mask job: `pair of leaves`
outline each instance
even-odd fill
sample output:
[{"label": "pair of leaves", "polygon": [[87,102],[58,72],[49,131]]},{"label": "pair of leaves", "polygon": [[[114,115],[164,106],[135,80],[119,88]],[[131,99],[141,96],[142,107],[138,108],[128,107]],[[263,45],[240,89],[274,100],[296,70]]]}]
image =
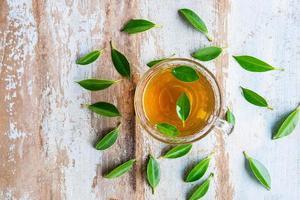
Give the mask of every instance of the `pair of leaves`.
[{"label": "pair of leaves", "polygon": [[154,191],[157,185],[159,184],[160,180],[160,168],[159,164],[155,158],[151,155],[149,155],[149,157],[147,165],[147,180],[152,189],[152,193],[154,194]]},{"label": "pair of leaves", "polygon": [[107,149],[113,145],[116,141],[119,135],[119,126],[115,128],[107,134],[101,139],[96,143],[95,148],[98,150],[103,150]]},{"label": "pair of leaves", "polygon": [[299,122],[300,118],[300,106],[298,106],[295,110],[288,115],[280,126],[277,132],[273,135],[273,139],[278,139],[287,136],[293,132],[293,131],[296,127]]},{"label": "pair of leaves", "polygon": [[222,53],[223,49],[219,47],[213,46],[209,47],[208,47],[200,49],[193,53],[192,56],[193,57],[201,61],[208,61],[212,60],[216,58]]},{"label": "pair of leaves", "polygon": [[83,56],[76,61],[76,64],[83,65],[87,65],[97,60],[100,55],[102,55],[103,51],[104,50],[97,50],[93,51]]},{"label": "pair of leaves", "polygon": [[162,156],[164,158],[173,159],[181,157],[189,153],[192,148],[192,144],[181,144],[183,145],[178,145],[172,148],[168,151]]},{"label": "pair of leaves", "polygon": [[268,102],[266,101],[264,97],[263,97],[257,93],[249,89],[241,87],[242,91],[242,94],[247,101],[252,104],[257,106],[264,107],[268,108],[268,109],[272,110],[273,108],[269,106]]},{"label": "pair of leaves", "polygon": [[185,182],[193,182],[198,180],[203,177],[203,176],[207,170],[208,169],[211,158],[211,155],[210,155],[203,159],[189,171],[185,179]]},{"label": "pair of leaves", "polygon": [[[182,93],[177,100],[176,105],[176,110],[178,117],[182,120],[183,124],[184,125],[190,113],[190,102],[188,96],[184,93]],[[157,128],[159,132],[167,136],[172,137],[178,136],[180,133],[176,126],[166,123],[159,123],[157,124],[156,125],[156,129]]]},{"label": "pair of leaves", "polygon": [[189,9],[185,8],[178,10],[179,14],[192,26],[198,31],[203,33],[209,41],[212,41],[212,38],[209,36],[207,27],[206,26],[203,20],[193,11]]},{"label": "pair of leaves", "polygon": [[[208,61],[212,60],[216,58],[222,53],[223,50],[224,49],[219,47],[213,46],[209,47],[202,48],[198,50],[192,54],[190,55],[193,57],[201,61]],[[147,66],[151,68],[152,67],[157,64],[168,59],[169,59],[169,57],[167,58],[163,58],[155,60],[152,61],[147,63]]]},{"label": "pair of leaves", "polygon": [[97,102],[97,103],[89,105],[88,104],[88,109],[89,109],[94,112],[100,115],[108,117],[114,117],[121,116],[120,113],[116,107],[112,104],[105,102]]},{"label": "pair of leaves", "polygon": [[[123,54],[113,47],[112,42],[110,42],[111,50],[111,55],[112,61],[116,70],[124,77],[130,78],[131,74],[130,65],[127,59],[124,54]],[[93,51],[85,55],[76,61],[76,63],[81,65],[85,65],[89,64],[93,62],[102,54],[103,50],[100,51],[96,50],[97,51]]]},{"label": "pair of leaves", "polygon": [[88,90],[93,91],[97,91],[105,89],[109,87],[115,83],[119,82],[119,80],[116,81],[112,80],[107,80],[91,79],[85,79],[87,80],[82,80],[77,82],[79,85]]},{"label": "pair of leaves", "polygon": [[211,181],[214,175],[212,172],[207,179],[202,183],[193,190],[195,191],[193,191],[188,199],[189,200],[197,200],[203,197],[207,192],[209,188],[210,184]]},{"label": "pair of leaves", "polygon": [[199,76],[195,69],[192,67],[184,65],[180,65],[182,66],[178,66],[172,69],[172,74],[179,80],[185,82],[193,82],[199,80]]},{"label": "pair of leaves", "polygon": [[276,68],[261,60],[252,56],[244,55],[240,56],[233,56],[236,61],[238,62],[241,67],[248,71],[255,72],[264,72],[272,70],[284,70],[281,68]]},{"label": "pair of leaves", "polygon": [[141,32],[143,32],[150,29],[154,27],[161,27],[150,21],[142,19],[132,19],[128,21],[121,30],[121,31],[126,32],[129,34],[133,34]]},{"label": "pair of leaves", "polygon": [[105,175],[103,176],[106,178],[110,179],[119,177],[123,175],[131,170],[133,166],[136,161],[135,159],[132,159],[118,166]]},{"label": "pair of leaves", "polygon": [[246,152],[243,152],[244,155],[248,162],[249,166],[251,170],[251,171],[256,178],[263,186],[269,190],[271,189],[271,178],[269,173],[266,167],[260,162],[259,161],[252,158],[247,155]]}]

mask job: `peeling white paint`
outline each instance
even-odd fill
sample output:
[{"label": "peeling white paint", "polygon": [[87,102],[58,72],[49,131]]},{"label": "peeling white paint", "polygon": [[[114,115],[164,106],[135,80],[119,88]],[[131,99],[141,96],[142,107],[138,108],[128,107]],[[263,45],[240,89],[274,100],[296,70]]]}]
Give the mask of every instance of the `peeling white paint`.
[{"label": "peeling white paint", "polygon": [[16,123],[15,123],[11,121],[9,124],[9,132],[6,133],[6,135],[10,138],[8,139],[15,140],[21,138],[26,137],[28,134],[24,132],[23,131],[18,129]]},{"label": "peeling white paint", "polygon": [[12,188],[8,188],[4,191],[0,191],[0,196],[1,200],[31,200],[33,199],[29,197],[31,196],[27,193],[23,194],[18,198],[14,196],[16,195],[14,195],[16,191],[16,189]]},{"label": "peeling white paint", "polygon": [[6,109],[10,117],[9,120],[9,130],[6,134],[11,140],[15,140],[24,137],[28,134],[18,128],[18,123],[14,121],[13,116],[15,113],[15,101],[17,97],[18,93],[22,93],[22,90],[17,90],[22,87],[22,83],[25,70],[25,61],[24,61],[27,56],[34,58],[34,48],[37,42],[37,33],[35,27],[35,21],[32,12],[31,2],[24,0],[21,1],[8,1],[9,12],[7,18],[8,23],[17,30],[11,31],[8,28],[4,34],[7,38],[9,34],[11,35],[9,40],[4,44],[8,48],[6,49],[11,49],[10,53],[8,56],[13,64],[12,66],[8,66],[4,64],[2,67],[6,67],[7,75],[4,79],[6,83],[5,89],[8,91],[5,97],[7,107]]}]

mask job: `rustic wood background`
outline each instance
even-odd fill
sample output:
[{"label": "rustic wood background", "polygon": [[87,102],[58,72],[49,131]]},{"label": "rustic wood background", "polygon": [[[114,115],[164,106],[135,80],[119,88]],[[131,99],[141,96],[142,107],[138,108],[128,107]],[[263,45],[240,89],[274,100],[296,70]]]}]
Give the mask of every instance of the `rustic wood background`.
[{"label": "rustic wood background", "polygon": [[[181,180],[186,168],[214,150],[216,153],[209,170],[217,174],[205,199],[230,200],[300,200],[300,128],[287,138],[276,141],[270,139],[275,123],[300,103],[300,4],[298,0],[245,0],[241,1],[225,0],[162,0],[67,0],[63,1],[15,0],[0,0],[0,171],[0,200],[49,200],[69,199],[78,200],[137,200],[148,199],[165,200],[184,199],[195,184],[186,184]],[[160,160],[162,171],[161,182],[153,196],[144,178],[144,164],[149,151],[158,156],[166,146],[148,136],[135,121],[133,106],[134,89],[139,79],[147,69],[145,63],[153,59],[175,53],[179,57],[188,57],[193,50],[212,44],[227,47],[227,51],[215,61],[204,63],[217,77],[222,87],[225,102],[224,109],[228,106],[232,107],[237,119],[237,123],[234,133],[228,137],[219,132],[214,132],[196,144],[188,156],[175,160]],[[110,39],[131,61],[134,77],[132,81],[127,80],[104,91],[90,93],[79,86],[74,81],[92,77],[112,79],[119,79],[120,75],[115,71],[111,62],[109,44]],[[93,147],[94,142],[110,128],[118,123],[118,119],[104,119],[93,114],[80,105],[84,103],[96,102],[100,100],[108,101],[117,105],[123,114],[122,121],[122,133],[116,145],[104,152],[97,151]],[[264,163],[270,171],[272,178],[272,191],[267,191],[251,178],[245,169],[243,150]],[[248,54],[256,56],[274,65],[285,68],[284,72],[277,71],[258,74],[248,72],[240,68],[230,55]],[[203,35],[186,25],[178,15],[177,10],[184,7],[191,8],[199,13],[206,23],[214,39],[210,44]],[[151,20],[164,26],[139,34],[130,36],[118,31],[129,18],[143,18]],[[239,90],[239,85],[251,88],[266,96],[275,109],[272,111],[252,106],[243,99]],[[132,172],[116,180],[106,180],[102,178],[103,172],[132,157],[137,157],[137,164]],[[74,61],[80,56],[94,49],[105,49],[104,55],[95,63],[88,66],[77,66]]]}]

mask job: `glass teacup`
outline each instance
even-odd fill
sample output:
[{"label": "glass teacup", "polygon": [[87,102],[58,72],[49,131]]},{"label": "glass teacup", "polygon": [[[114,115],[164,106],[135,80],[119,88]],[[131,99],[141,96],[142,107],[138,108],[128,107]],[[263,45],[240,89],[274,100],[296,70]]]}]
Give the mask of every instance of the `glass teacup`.
[{"label": "glass teacup", "polygon": [[[215,127],[222,130],[225,134],[229,134],[232,132],[233,126],[221,118],[222,98],[219,86],[214,75],[199,63],[189,59],[179,58],[171,58],[157,64],[146,72],[138,84],[136,89],[134,101],[136,115],[138,121],[142,126],[150,135],[164,143],[181,144],[194,142],[206,136]],[[172,98],[172,94],[177,95],[181,90],[185,90],[185,85],[189,88],[185,91],[190,91],[190,95],[192,100],[191,104],[197,109],[197,102],[208,105],[203,107],[209,110],[209,115],[199,119],[199,124],[197,124],[198,117],[201,117],[201,113],[206,113],[199,110],[190,111],[194,118],[193,126],[190,126],[191,131],[187,125],[180,126],[183,134],[173,137],[161,133],[157,128],[155,120],[153,117],[158,110],[164,114],[166,114],[164,121],[170,121],[166,118],[169,114],[171,122],[178,122],[170,117],[176,114],[175,105],[173,105],[175,114],[169,113],[168,104],[165,104],[163,100],[169,96]],[[197,82],[192,85],[189,83],[185,83],[176,85],[176,78],[165,73],[171,73],[171,70],[179,66],[188,66],[194,69],[199,75],[201,82],[199,86],[199,91],[195,89],[197,86]],[[209,86],[209,90],[206,91],[209,98],[203,97],[203,94],[199,95],[201,92],[201,86],[203,89],[203,84]],[[168,94],[168,92],[157,92],[157,88],[161,87],[162,89],[167,88],[173,93]],[[160,76],[165,76],[160,80],[156,78]],[[153,91],[153,95],[148,95],[149,91]],[[162,104],[155,108],[155,103]],[[149,109],[148,106],[153,103]],[[168,102],[174,102],[173,100]],[[208,108],[210,105],[211,109]]]}]

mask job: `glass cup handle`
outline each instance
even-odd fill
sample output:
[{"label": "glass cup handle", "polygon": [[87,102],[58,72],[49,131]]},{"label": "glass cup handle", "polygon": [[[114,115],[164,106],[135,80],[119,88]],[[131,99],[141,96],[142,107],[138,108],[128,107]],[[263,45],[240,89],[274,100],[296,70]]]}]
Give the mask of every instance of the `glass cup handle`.
[{"label": "glass cup handle", "polygon": [[224,134],[229,135],[233,132],[234,126],[228,122],[222,119],[218,118],[217,118],[214,125],[215,125],[215,127],[224,133]]}]

